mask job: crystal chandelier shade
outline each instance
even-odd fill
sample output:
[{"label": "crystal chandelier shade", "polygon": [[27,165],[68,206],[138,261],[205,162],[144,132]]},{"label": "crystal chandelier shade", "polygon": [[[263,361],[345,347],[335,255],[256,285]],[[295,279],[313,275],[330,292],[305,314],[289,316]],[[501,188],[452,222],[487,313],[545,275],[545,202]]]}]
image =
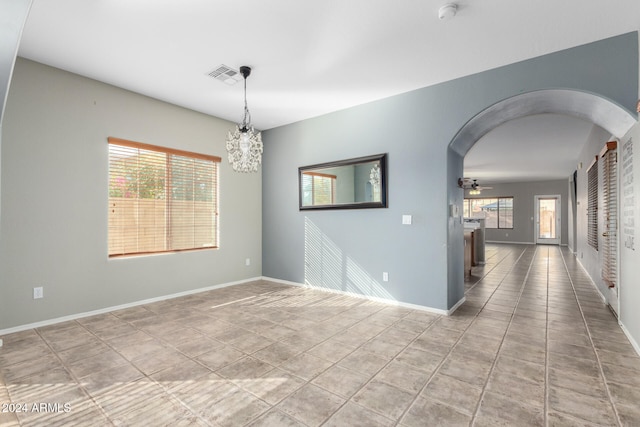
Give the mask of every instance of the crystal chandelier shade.
[{"label": "crystal chandelier shade", "polygon": [[243,120],[241,124],[236,125],[234,132],[229,131],[227,136],[226,147],[228,154],[228,160],[234,170],[238,172],[257,172],[259,164],[260,166],[263,150],[263,145],[260,132],[256,133],[251,123],[251,115],[248,108],[246,97],[246,80],[252,69],[246,66],[241,66],[240,71],[244,79],[244,113]]}]

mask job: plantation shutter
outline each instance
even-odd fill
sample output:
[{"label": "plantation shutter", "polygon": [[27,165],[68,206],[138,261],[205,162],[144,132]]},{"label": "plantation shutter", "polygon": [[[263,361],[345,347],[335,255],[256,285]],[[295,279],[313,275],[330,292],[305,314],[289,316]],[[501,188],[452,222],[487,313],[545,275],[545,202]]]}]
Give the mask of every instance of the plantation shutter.
[{"label": "plantation shutter", "polygon": [[177,150],[113,138],[109,138],[109,205],[108,252],[110,257],[126,255],[188,250],[217,247],[218,211],[218,169],[219,157]]}]

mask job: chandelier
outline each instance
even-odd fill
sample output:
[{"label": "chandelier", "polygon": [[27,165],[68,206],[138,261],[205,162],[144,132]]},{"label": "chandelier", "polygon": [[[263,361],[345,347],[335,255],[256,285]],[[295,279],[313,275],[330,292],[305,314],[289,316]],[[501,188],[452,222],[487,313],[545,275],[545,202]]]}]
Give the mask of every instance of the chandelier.
[{"label": "chandelier", "polygon": [[238,172],[256,172],[261,162],[261,158],[263,151],[263,145],[260,132],[256,133],[251,123],[251,116],[247,105],[246,94],[246,80],[251,72],[251,68],[247,66],[240,66],[240,72],[244,79],[244,116],[241,124],[236,125],[234,132],[229,131],[227,136],[226,147],[228,154],[228,160],[234,170]]},{"label": "chandelier", "polygon": [[372,168],[370,172],[369,182],[370,182],[373,187],[376,187],[380,185],[380,179],[381,181],[380,172],[380,168],[379,164],[375,164]]}]

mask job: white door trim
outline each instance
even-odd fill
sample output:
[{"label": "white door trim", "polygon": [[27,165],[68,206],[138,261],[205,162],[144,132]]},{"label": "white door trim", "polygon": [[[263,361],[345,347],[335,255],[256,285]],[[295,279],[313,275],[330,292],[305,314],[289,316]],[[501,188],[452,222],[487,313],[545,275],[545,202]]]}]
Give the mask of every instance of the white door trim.
[{"label": "white door trim", "polygon": [[[534,224],[534,240],[536,244],[547,244],[560,245],[561,241],[561,224],[562,226],[561,217],[561,195],[558,194],[554,195],[535,195],[534,198],[535,219]],[[549,238],[540,238],[539,235],[539,201],[542,199],[556,199],[556,238],[553,239]]]}]

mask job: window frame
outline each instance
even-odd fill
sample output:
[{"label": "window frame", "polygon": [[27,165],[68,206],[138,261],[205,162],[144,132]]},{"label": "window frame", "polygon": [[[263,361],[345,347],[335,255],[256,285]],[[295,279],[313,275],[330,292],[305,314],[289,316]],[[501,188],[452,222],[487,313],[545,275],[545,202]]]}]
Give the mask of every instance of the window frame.
[{"label": "window frame", "polygon": [[[149,144],[112,137],[108,137],[108,146],[118,146],[127,149],[142,150],[149,152],[163,154],[167,157],[164,173],[164,181],[162,185],[164,197],[157,200],[164,200],[164,214],[168,218],[162,225],[158,225],[154,232],[160,232],[165,234],[165,241],[171,240],[174,245],[176,240],[174,226],[178,226],[172,220],[176,215],[174,207],[178,201],[185,201],[171,197],[171,193],[173,189],[171,181],[166,180],[172,178],[176,167],[187,164],[182,158],[208,162],[213,164],[211,179],[211,196],[210,205],[213,217],[211,218],[212,228],[212,245],[185,248],[176,246],[159,250],[145,250],[127,251],[123,242],[123,251],[111,252],[112,238],[112,230],[111,217],[109,223],[107,241],[107,251],[109,259],[136,256],[172,253],[215,249],[219,249],[219,181],[221,157]],[[115,212],[111,194],[113,177],[111,148],[108,155],[108,183],[109,189],[107,196],[109,207],[109,217]],[[129,198],[134,201],[154,199],[142,198],[138,196]],[[139,235],[141,226],[136,223],[136,231],[131,234]],[[193,232],[195,235],[197,228],[194,218]],[[192,202],[196,203],[196,195],[194,191]],[[177,156],[177,159],[170,160],[169,156]],[[158,166],[160,163],[149,163],[153,166]],[[194,163],[193,171],[194,175],[197,169]],[[192,179],[193,186],[198,181]],[[197,215],[194,210],[193,215]],[[172,166],[175,162],[176,166]]]},{"label": "window frame", "polygon": [[[464,212],[468,212],[470,216],[464,216],[472,219],[471,212],[471,200],[495,200],[496,206],[496,227],[488,227],[485,220],[485,229],[506,230],[514,230],[513,218],[514,219],[513,211],[515,207],[514,200],[514,196],[494,196],[492,197],[465,197],[463,200],[463,216]],[[500,200],[511,200],[511,208],[512,212],[511,217],[511,227],[501,226],[500,223]]]}]

